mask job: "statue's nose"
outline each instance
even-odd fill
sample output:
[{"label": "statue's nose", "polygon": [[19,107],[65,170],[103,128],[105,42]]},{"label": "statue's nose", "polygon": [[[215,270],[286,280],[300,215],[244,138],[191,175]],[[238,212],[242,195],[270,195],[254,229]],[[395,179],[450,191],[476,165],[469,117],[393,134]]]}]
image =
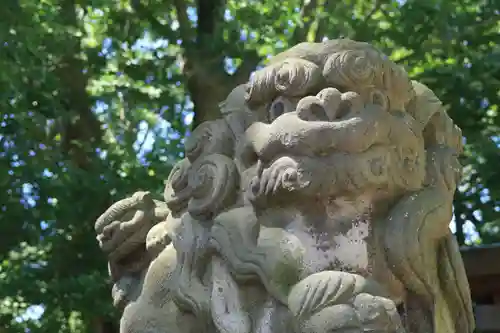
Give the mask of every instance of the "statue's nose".
[{"label": "statue's nose", "polygon": [[324,106],[322,101],[318,97],[314,96],[307,96],[299,101],[297,105],[296,111],[299,118],[306,121],[328,121],[330,120]]},{"label": "statue's nose", "polygon": [[359,94],[352,92],[341,93],[338,89],[329,87],[322,90],[315,96],[308,96],[301,99],[298,103],[296,109],[299,118],[306,121],[336,121],[345,116],[353,109],[357,110],[361,108],[363,104],[363,102]]}]

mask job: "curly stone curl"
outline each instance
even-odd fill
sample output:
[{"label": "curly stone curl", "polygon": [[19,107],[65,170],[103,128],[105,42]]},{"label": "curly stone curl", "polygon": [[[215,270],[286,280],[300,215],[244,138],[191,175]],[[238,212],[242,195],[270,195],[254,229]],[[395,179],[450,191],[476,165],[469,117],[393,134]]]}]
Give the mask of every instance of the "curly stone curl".
[{"label": "curly stone curl", "polygon": [[367,43],[353,41],[348,39],[332,40],[321,43],[301,43],[271,59],[270,65],[254,73],[248,85],[247,103],[252,106],[260,105],[273,100],[277,95],[290,96],[304,96],[311,93],[317,93],[325,84],[344,91],[351,91],[378,99],[380,103],[386,105],[388,110],[404,110],[405,105],[413,98],[414,94],[413,88],[404,69],[392,62],[381,52],[373,46]]}]

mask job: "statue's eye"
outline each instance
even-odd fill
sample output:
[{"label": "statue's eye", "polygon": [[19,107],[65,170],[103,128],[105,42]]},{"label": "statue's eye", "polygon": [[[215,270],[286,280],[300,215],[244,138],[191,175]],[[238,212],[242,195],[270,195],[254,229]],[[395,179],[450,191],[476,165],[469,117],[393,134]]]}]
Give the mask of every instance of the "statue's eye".
[{"label": "statue's eye", "polygon": [[294,110],[294,106],[292,102],[289,100],[283,97],[277,97],[271,104],[269,108],[269,119],[271,122],[273,121],[280,116],[285,113],[291,112]]},{"label": "statue's eye", "polygon": [[274,103],[273,102],[271,113],[273,118],[276,118],[285,113],[285,106],[283,102],[282,101],[278,101]]}]

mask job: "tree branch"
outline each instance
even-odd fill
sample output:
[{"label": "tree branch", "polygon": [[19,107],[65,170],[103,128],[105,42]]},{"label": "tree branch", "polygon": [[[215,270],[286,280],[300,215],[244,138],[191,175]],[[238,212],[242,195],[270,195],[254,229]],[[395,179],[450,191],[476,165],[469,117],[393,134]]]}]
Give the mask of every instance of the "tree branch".
[{"label": "tree branch", "polygon": [[297,26],[294,30],[294,32],[291,39],[294,44],[304,42],[310,29],[313,22],[312,15],[316,9],[318,5],[318,0],[304,0],[300,12],[299,21],[304,24],[301,26]]},{"label": "tree branch", "polygon": [[231,77],[234,81],[234,85],[239,85],[244,83],[248,81],[250,75],[255,69],[262,59],[258,54],[256,50],[253,50],[244,52],[242,62],[235,72]]},{"label": "tree branch", "polygon": [[372,16],[380,9],[382,5],[381,1],[378,0],[374,5],[374,6],[370,12],[363,18],[363,22],[365,22],[371,19]]},{"label": "tree branch", "polygon": [[[92,112],[92,102],[86,90],[88,78],[83,72],[84,67],[81,59],[78,58],[81,52],[80,41],[74,38],[69,40],[67,49],[64,55],[62,56],[57,69],[57,74],[62,83],[63,89],[61,95],[63,104],[68,112],[61,117],[63,125],[62,132],[62,148],[64,152],[70,156],[73,163],[78,167],[82,169],[88,169],[93,155],[85,149],[85,146],[95,147],[102,139],[102,135],[101,124]],[[69,0],[63,2],[61,8],[61,12],[64,17],[64,23],[68,26],[78,27],[76,13],[75,4]]]},{"label": "tree branch", "polygon": [[[193,128],[204,121],[218,118],[220,116],[219,103],[225,98],[232,88],[228,79],[229,75],[225,72],[224,65],[224,53],[219,51],[224,47],[223,42],[222,30],[218,28],[223,19],[224,0],[196,0],[198,20],[196,30],[196,41],[193,50],[186,49],[185,68],[187,87],[194,105],[194,111],[195,115],[193,123]],[[176,5],[183,5],[180,0],[176,0]]]},{"label": "tree branch", "polygon": [[130,4],[133,9],[136,13],[138,17],[148,22],[153,30],[160,35],[167,36],[170,32],[169,27],[159,22],[154,16],[152,12],[148,7],[141,3],[141,0],[131,0]]},{"label": "tree branch", "polygon": [[326,28],[327,24],[326,19],[325,17],[322,17],[318,19],[317,27],[314,40],[317,43],[322,41],[325,36],[326,32]]},{"label": "tree branch", "polygon": [[182,39],[186,46],[190,45],[193,41],[193,34],[194,32],[191,26],[191,23],[187,14],[187,9],[186,2],[182,0],[175,0],[173,1],[176,12],[177,20],[179,24],[180,35]]},{"label": "tree branch", "polygon": [[365,16],[361,21],[359,26],[358,27],[354,26],[355,30],[354,34],[352,38],[356,40],[360,34],[366,31],[370,30],[369,27],[369,22],[374,14],[381,9],[382,5],[382,1],[378,0],[375,3],[373,7]]},{"label": "tree branch", "polygon": [[399,63],[403,62],[408,61],[415,57],[415,52],[412,52],[398,59],[395,59],[395,62]]},{"label": "tree branch", "polygon": [[317,42],[321,42],[326,35],[328,28],[328,20],[335,11],[338,5],[338,2],[329,0],[326,0],[321,6],[324,8],[321,14],[317,19],[317,26],[314,41]]}]

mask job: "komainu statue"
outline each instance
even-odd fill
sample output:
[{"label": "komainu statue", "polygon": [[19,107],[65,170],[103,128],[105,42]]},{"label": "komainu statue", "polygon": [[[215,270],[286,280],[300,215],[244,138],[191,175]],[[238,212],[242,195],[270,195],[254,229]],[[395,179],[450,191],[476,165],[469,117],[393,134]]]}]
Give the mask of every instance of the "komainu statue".
[{"label": "komainu statue", "polygon": [[317,43],[302,43],[274,57],[266,67],[255,72],[247,84],[236,87],[220,105],[222,118],[200,124],[186,141],[184,159],[177,163],[166,182],[163,202],[155,200],[149,192],[139,192],[111,206],[95,223],[99,244],[108,257],[115,305],[123,309],[121,333],[434,333],[473,333],[474,325],[469,288],[457,244],[448,227],[451,219],[453,196],[461,171],[457,158],[462,149],[461,133],[446,113],[442,104],[429,88],[408,78],[407,73],[370,44],[341,39]]}]

